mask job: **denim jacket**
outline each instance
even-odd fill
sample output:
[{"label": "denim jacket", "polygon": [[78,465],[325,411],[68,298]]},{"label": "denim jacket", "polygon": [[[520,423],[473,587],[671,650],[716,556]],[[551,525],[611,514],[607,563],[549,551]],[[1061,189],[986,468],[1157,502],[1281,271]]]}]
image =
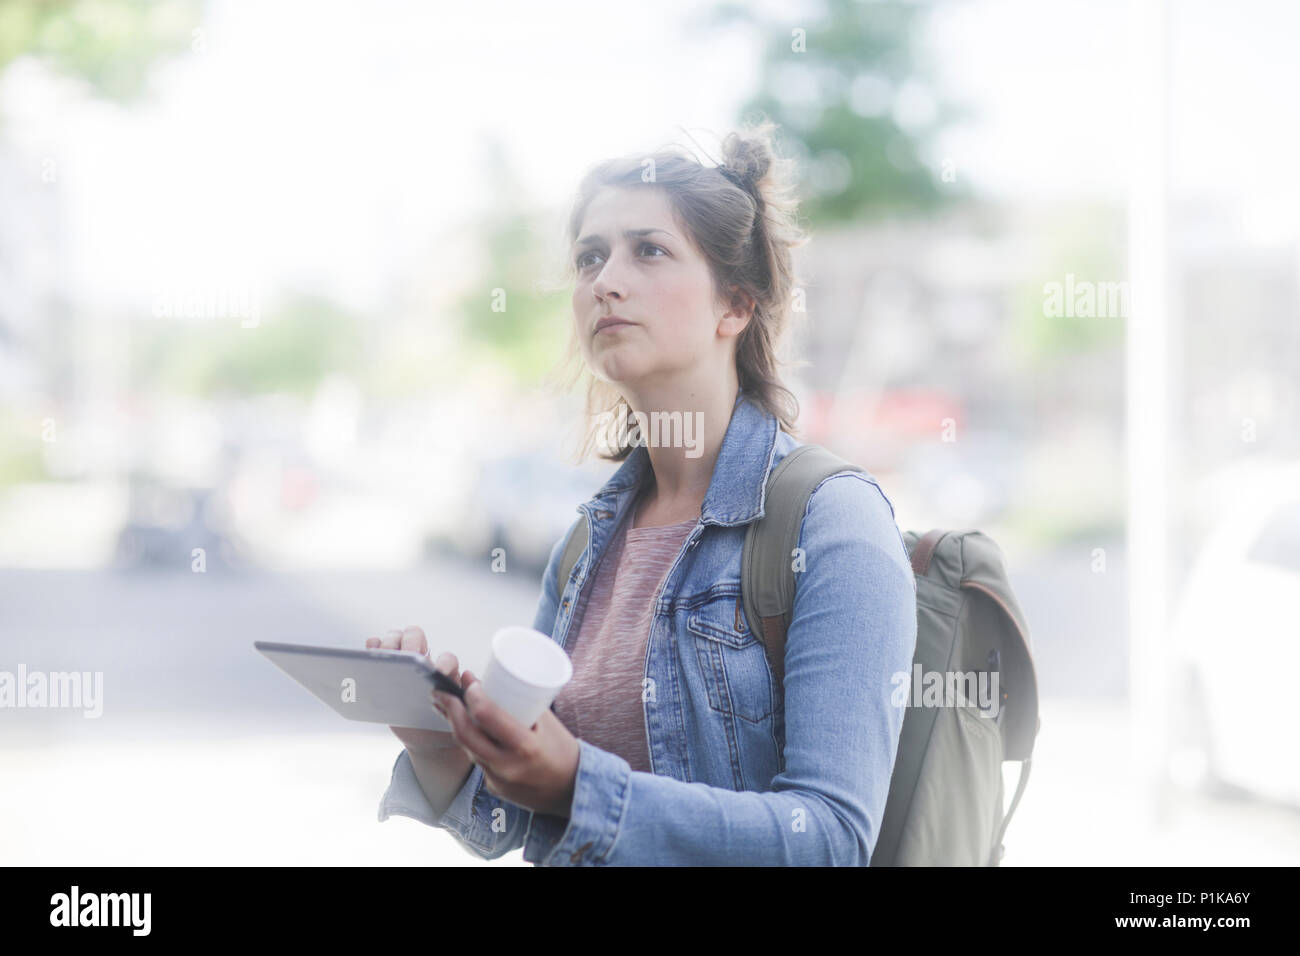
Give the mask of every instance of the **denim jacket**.
[{"label": "denim jacket", "polygon": [[[741,601],[741,551],[748,523],[763,516],[767,475],[799,443],[739,391],[696,526],[686,539],[656,598],[645,658],[644,713],[651,772],[632,771],[626,759],[582,741],[573,799],[568,818],[530,811],[490,794],[476,765],[442,817],[436,818],[402,750],[378,812],[381,822],[395,812],[447,830],[470,852],[490,860],[523,846],[525,861],[541,865],[867,865],[879,834],[905,710],[891,701],[893,674],[910,672],[916,641],[915,580],[891,504],[871,475],[845,470],[822,481],[811,496],[799,532],[805,566],[797,573],[782,687],[774,682],[761,641],[748,626]],[[587,515],[592,538],[566,581],[557,581],[563,538],[551,550],[533,626],[566,647],[579,598],[639,487],[650,459],[645,444],[638,445],[594,497],[577,508]]]}]

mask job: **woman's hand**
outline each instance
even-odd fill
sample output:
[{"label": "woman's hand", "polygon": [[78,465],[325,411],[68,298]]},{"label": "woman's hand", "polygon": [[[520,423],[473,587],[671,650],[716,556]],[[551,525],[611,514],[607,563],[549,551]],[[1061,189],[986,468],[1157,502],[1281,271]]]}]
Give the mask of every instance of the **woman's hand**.
[{"label": "woman's hand", "polygon": [[[430,757],[458,745],[452,733],[425,729],[394,726],[390,725],[391,729],[413,757]],[[389,630],[384,638],[370,637],[365,642],[366,648],[412,651],[422,654],[428,660],[428,642],[420,628],[411,626],[403,630]],[[434,665],[459,683],[457,658],[449,653],[443,653]]]},{"label": "woman's hand", "polygon": [[551,710],[545,710],[531,729],[491,701],[472,672],[465,671],[460,683],[465,690],[465,704],[452,695],[434,690],[434,706],[452,723],[454,740],[483,771],[485,785],[489,792],[517,805],[538,813],[569,817],[580,757],[580,744]]}]

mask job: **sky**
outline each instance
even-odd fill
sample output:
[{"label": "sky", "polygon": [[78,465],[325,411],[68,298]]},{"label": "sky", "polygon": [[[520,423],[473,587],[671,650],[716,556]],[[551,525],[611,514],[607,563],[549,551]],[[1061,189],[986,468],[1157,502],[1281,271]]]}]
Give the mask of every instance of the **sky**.
[{"label": "sky", "polygon": [[[398,276],[427,269],[433,282],[462,274],[473,251],[463,226],[493,196],[482,153],[485,137],[500,140],[527,189],[538,201],[560,209],[589,163],[693,135],[711,149],[757,78],[758,37],[683,26],[698,6],[690,0],[665,0],[651,8],[584,1],[542,5],[489,0],[472,4],[271,2],[244,4],[216,1],[198,46],[158,72],[154,102],[132,110],[80,100],[75,90],[20,68],[11,70],[1,94],[17,140],[32,163],[56,157],[77,290],[93,302],[145,310],[160,289],[217,284],[232,288],[293,283],[325,289],[349,304],[374,308]],[[968,0],[937,14],[927,44],[944,90],[976,111],[974,121],[950,131],[936,147],[978,191],[1013,200],[1123,199],[1133,158],[1130,17],[1122,1]],[[1211,2],[1170,3],[1170,186],[1175,194],[1230,203],[1243,236],[1261,242],[1294,240],[1300,215],[1300,135],[1289,95],[1300,86],[1300,66],[1288,45],[1300,26],[1296,4],[1235,2],[1231,24]]]}]

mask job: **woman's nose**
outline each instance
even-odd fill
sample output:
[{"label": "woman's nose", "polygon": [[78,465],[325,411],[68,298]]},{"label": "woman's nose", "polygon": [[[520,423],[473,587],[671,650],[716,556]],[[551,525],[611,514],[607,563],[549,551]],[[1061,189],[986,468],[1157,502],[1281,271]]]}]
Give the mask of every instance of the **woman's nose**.
[{"label": "woman's nose", "polygon": [[620,276],[620,268],[612,256],[602,267],[592,286],[594,294],[599,298],[621,298],[623,286]]}]

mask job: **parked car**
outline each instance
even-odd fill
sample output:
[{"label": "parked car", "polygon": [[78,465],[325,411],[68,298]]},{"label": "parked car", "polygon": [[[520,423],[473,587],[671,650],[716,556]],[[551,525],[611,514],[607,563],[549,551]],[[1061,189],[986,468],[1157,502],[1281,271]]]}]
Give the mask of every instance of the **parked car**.
[{"label": "parked car", "polygon": [[241,568],[243,561],[242,550],[231,533],[221,488],[179,487],[137,474],[130,477],[128,517],[116,537],[114,560],[115,567],[129,570],[151,567],[190,571],[194,568],[195,549],[203,549],[203,567]]},{"label": "parked car", "polygon": [[1300,635],[1296,623],[1296,602],[1300,597],[1300,465],[1272,465],[1235,478],[1221,498],[1224,513],[1198,554],[1172,622],[1174,657],[1171,734],[1175,775],[1188,777],[1210,788],[1232,787],[1275,801],[1300,806],[1300,761],[1295,737],[1292,677],[1300,672]]},{"label": "parked car", "polygon": [[591,498],[613,471],[612,463],[573,466],[540,454],[521,454],[483,461],[453,530],[432,543],[436,548],[487,561],[497,547],[503,548],[508,567],[541,575],[553,546],[578,516],[577,506]]}]

